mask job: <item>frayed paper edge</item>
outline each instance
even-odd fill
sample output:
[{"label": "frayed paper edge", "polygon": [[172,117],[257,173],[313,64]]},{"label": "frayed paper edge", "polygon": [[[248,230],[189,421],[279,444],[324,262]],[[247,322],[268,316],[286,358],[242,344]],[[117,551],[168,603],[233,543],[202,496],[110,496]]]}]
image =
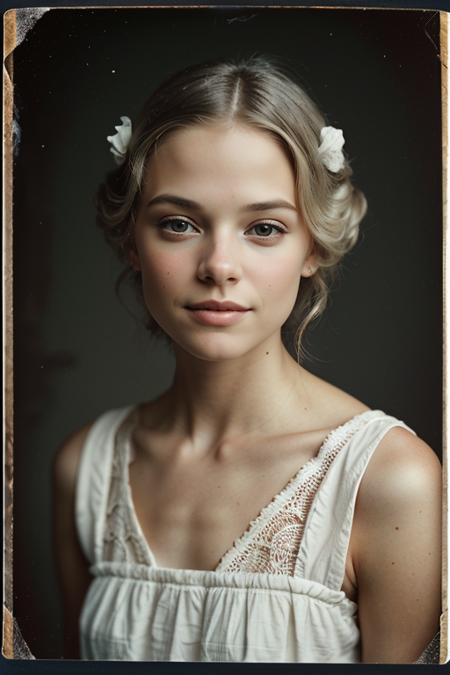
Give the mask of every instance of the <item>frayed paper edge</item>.
[{"label": "frayed paper edge", "polygon": [[16,32],[14,48],[23,42],[27,34],[35,25],[42,16],[52,8],[49,7],[42,8],[21,8],[15,9],[16,21]]}]

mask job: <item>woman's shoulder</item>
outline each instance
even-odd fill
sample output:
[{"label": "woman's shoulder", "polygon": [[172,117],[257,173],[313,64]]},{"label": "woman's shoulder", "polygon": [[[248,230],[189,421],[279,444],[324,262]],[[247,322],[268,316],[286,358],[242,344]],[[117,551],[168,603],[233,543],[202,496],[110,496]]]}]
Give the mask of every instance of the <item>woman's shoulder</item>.
[{"label": "woman's shoulder", "polygon": [[95,428],[100,431],[106,432],[110,429],[119,424],[130,412],[139,407],[133,405],[106,411],[106,412],[88,422],[77,429],[61,444],[54,457],[53,462],[53,476],[57,483],[66,488],[74,486],[78,472],[78,468],[83,448],[90,432]]},{"label": "woman's shoulder", "polygon": [[73,490],[75,483],[82,450],[87,437],[97,419],[94,419],[75,430],[61,445],[54,456],[53,463],[53,475],[55,484],[65,490]]},{"label": "woman's shoulder", "polygon": [[[398,497],[405,493],[412,494],[416,490],[440,489],[441,473],[441,465],[435,452],[411,430],[405,427],[404,423],[389,415],[381,412],[379,422],[384,427],[384,419],[391,423],[375,450],[366,468],[359,492],[359,499],[364,498],[373,507],[394,495]],[[320,395],[334,421],[342,420],[341,424],[371,410],[367,405],[343,391],[325,382],[320,381]],[[378,417],[374,411],[374,422]]]},{"label": "woman's shoulder", "polygon": [[[369,501],[381,502],[380,495],[384,493],[387,498],[389,489],[398,495],[401,487],[410,492],[417,486],[430,487],[440,487],[441,467],[438,457],[430,447],[399,421],[397,426],[394,419],[394,424],[379,442],[365,472],[359,493]],[[358,416],[372,410],[366,404],[335,386],[308,373],[313,398],[317,401],[316,408],[323,411],[323,427],[336,428]],[[383,420],[383,412],[380,419]]]},{"label": "woman's shoulder", "polygon": [[424,501],[434,500],[438,494],[440,501],[441,481],[441,464],[436,454],[426,443],[409,430],[401,426],[395,426],[387,432],[378,445],[368,465],[363,477],[358,497],[359,509],[365,512],[374,514],[389,509],[407,510]]}]

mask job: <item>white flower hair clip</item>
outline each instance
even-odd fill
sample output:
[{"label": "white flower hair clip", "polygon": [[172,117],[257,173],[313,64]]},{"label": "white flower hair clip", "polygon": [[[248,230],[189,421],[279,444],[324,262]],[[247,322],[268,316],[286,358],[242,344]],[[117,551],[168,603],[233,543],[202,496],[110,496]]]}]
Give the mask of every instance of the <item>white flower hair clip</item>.
[{"label": "white flower hair clip", "polygon": [[115,160],[117,164],[121,164],[123,161],[129,145],[132,135],[132,123],[129,117],[123,116],[121,118],[122,124],[115,127],[117,133],[113,136],[108,136],[107,140],[111,145],[110,151],[114,154]]},{"label": "white flower hair clip", "polygon": [[322,128],[320,135],[321,143],[318,149],[319,155],[325,165],[331,172],[336,173],[344,167],[345,163],[345,158],[342,151],[345,141],[342,130],[329,126]]}]

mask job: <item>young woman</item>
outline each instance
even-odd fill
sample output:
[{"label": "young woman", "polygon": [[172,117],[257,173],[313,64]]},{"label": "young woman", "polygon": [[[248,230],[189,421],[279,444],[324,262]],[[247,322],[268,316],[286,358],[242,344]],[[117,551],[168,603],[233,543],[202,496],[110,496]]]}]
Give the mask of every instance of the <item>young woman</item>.
[{"label": "young woman", "polygon": [[364,197],[350,183],[351,170],[344,155],[342,131],[330,127],[302,89],[270,61],[256,57],[244,63],[216,62],[193,67],[169,79],[148,101],[132,128],[127,117],[111,141],[119,165],[97,194],[98,223],[128,266],[127,272],[146,307],[149,328],[171,340],[177,363],[172,387],[156,400],[109,412],[74,434],[59,451],[54,466],[56,558],[64,597],[68,657],[141,660],[406,663],[416,661],[438,630],[440,609],[440,465],[433,451],[400,421],[368,406],[316,377],[291,358],[282,341],[283,332],[296,324],[298,347],[306,325],[323,311],[336,265],[356,241],[366,206]]}]

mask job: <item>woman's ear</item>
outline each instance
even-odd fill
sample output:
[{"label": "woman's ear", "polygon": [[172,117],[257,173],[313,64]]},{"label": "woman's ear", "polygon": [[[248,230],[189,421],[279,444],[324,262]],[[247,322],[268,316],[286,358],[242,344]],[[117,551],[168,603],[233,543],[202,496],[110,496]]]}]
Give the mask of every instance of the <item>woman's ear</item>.
[{"label": "woman's ear", "polygon": [[141,265],[139,256],[136,245],[134,240],[134,236],[131,235],[129,239],[122,245],[127,261],[133,270],[137,271],[141,271]]},{"label": "woman's ear", "polygon": [[305,260],[302,268],[301,275],[303,277],[311,277],[317,271],[318,267],[317,261],[316,259],[317,257],[315,253],[314,248],[309,255]]}]

